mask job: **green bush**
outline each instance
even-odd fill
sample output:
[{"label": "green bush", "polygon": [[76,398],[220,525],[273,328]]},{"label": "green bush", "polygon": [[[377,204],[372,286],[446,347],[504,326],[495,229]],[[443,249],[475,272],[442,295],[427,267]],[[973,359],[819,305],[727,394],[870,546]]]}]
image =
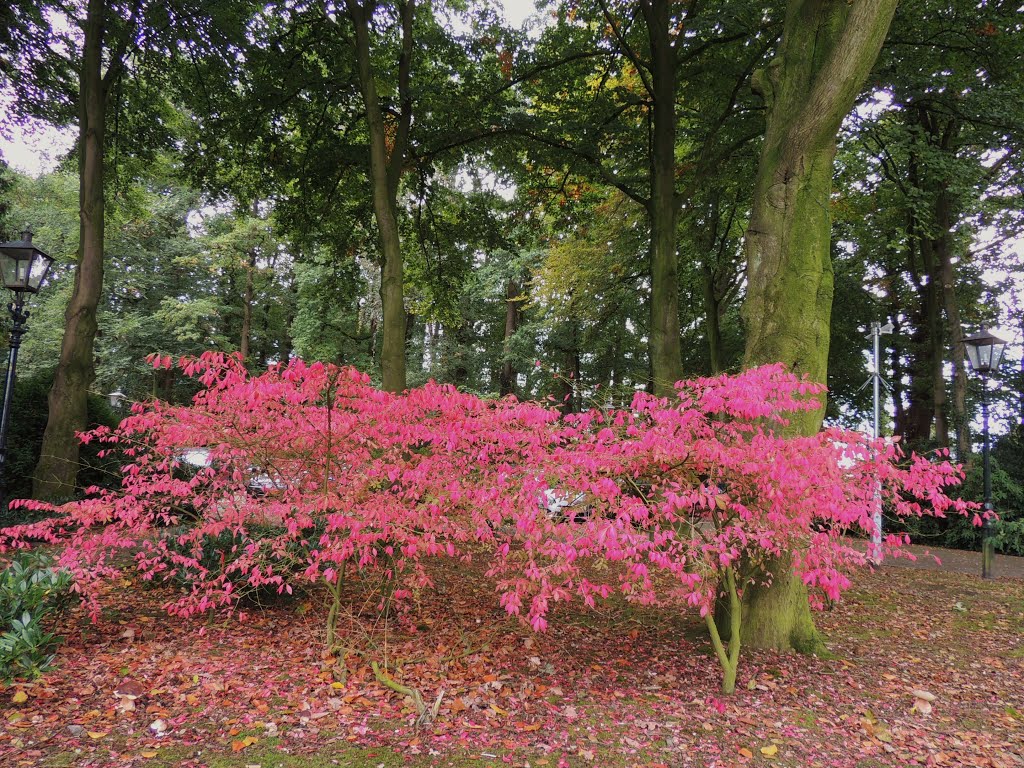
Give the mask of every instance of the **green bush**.
[{"label": "green bush", "polygon": [[[1024,447],[1022,439],[1022,428],[994,441],[990,457],[993,507],[1000,518],[995,531],[995,546],[1002,554],[1024,556]],[[982,528],[973,525],[970,519],[955,515],[945,518],[907,518],[899,530],[908,530],[914,543],[925,545],[958,549],[980,550],[982,541]],[[953,495],[981,503],[984,497],[982,455],[974,454],[967,463],[964,483]]]},{"label": "green bush", "polygon": [[7,679],[15,677],[37,677],[49,667],[54,658],[54,651],[60,640],[51,630],[54,623],[71,603],[72,576],[69,572],[52,568],[52,560],[41,554],[20,552],[0,575],[0,627],[5,631],[0,638],[0,677]]},{"label": "green bush", "polygon": [[[16,380],[11,405],[11,416],[8,435],[8,450],[5,463],[5,477],[7,485],[7,499],[30,498],[32,488],[32,477],[40,454],[43,436],[48,416],[48,396],[53,380],[53,371]],[[121,481],[117,472],[118,463],[115,457],[99,459],[96,454],[106,446],[94,442],[81,446],[78,485],[83,489],[92,485],[115,486]],[[98,425],[115,426],[120,419],[112,410],[104,397],[92,394],[88,400],[88,419],[89,429]],[[0,528],[36,520],[40,516],[21,509],[0,510]]]},{"label": "green bush", "polygon": [[175,582],[188,589],[198,580],[200,567],[215,577],[223,574],[234,587],[234,591],[250,604],[267,605],[293,596],[272,585],[253,586],[249,581],[249,576],[235,565],[248,546],[253,545],[259,554],[259,560],[292,583],[296,580],[287,577],[301,574],[307,567],[309,550],[318,541],[320,533],[312,528],[303,531],[304,539],[290,543],[283,551],[271,546],[285,530],[281,527],[269,525],[261,526],[249,525],[244,534],[226,529],[217,535],[203,535],[197,554],[194,544],[179,544],[177,535],[168,537],[167,544],[170,550],[191,557],[196,557],[198,567],[189,568],[179,567],[174,575]]}]

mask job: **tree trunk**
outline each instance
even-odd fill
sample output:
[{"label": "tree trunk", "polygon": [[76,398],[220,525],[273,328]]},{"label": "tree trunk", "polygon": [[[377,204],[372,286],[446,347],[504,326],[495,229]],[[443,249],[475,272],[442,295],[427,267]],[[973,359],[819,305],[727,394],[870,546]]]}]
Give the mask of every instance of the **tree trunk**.
[{"label": "tree trunk", "polygon": [[651,281],[649,351],[653,390],[659,396],[673,395],[673,384],[682,378],[678,273],[676,249],[676,224],[678,205],[675,192],[675,178],[676,118],[675,111],[676,67],[675,52],[670,34],[670,3],[666,0],[640,4],[648,27],[651,49],[651,72],[653,108],[653,127],[651,161],[651,193],[648,213],[651,225],[650,264]]},{"label": "tree trunk", "polygon": [[[939,308],[933,276],[928,267],[929,259],[925,242],[920,234],[921,227],[912,213],[907,229],[906,268],[919,301],[910,326],[914,329],[910,339],[909,366],[906,371],[908,382],[906,389],[907,407],[898,409],[893,431],[911,445],[930,440],[935,414],[934,398],[935,390],[934,359],[941,346],[935,342],[935,334],[940,327]],[[913,154],[907,167],[912,186],[916,185],[917,163]]]},{"label": "tree trunk", "polygon": [[[746,367],[779,361],[821,383],[826,381],[833,280],[830,252],[830,197],[837,132],[875,60],[895,9],[896,0],[789,0],[780,48],[768,71],[755,75],[755,85],[765,98],[768,111],[766,133],[755,184],[752,213],[745,244],[748,286],[744,312],[748,331],[744,362]],[[769,589],[747,589],[744,593],[744,639],[751,647],[813,651],[822,644],[813,627],[805,586],[799,578],[792,578],[788,557],[767,565],[775,580]],[[819,430],[824,408],[793,419],[791,429],[805,435]]]},{"label": "tree trunk", "polygon": [[[927,236],[921,243],[922,259],[928,274],[928,283],[924,286],[927,332],[929,346],[930,380],[933,428],[935,441],[944,447],[949,445],[949,435],[946,408],[947,397],[944,370],[944,346],[942,334],[943,330],[940,290],[938,284],[939,266],[934,241]],[[930,435],[926,433],[922,436],[927,439]]]},{"label": "tree trunk", "polygon": [[375,219],[380,237],[382,321],[381,364],[383,389],[398,393],[406,388],[405,324],[403,260],[397,213],[397,193],[406,155],[411,118],[411,99],[409,87],[413,26],[414,0],[397,3],[402,29],[402,48],[398,66],[400,113],[395,124],[386,124],[379,100],[371,56],[369,31],[376,5],[372,0],[362,4],[354,0],[345,1],[354,28],[358,74],[365,108],[370,154],[370,175]]},{"label": "tree trunk", "polygon": [[246,276],[243,294],[242,321],[241,325],[239,350],[243,361],[248,361],[250,354],[250,347],[252,331],[252,318],[254,298],[254,275],[257,257],[255,247],[249,254],[246,266]]},{"label": "tree trunk", "polygon": [[79,110],[80,237],[73,292],[65,312],[65,329],[53,385],[49,394],[49,413],[33,481],[33,497],[45,500],[67,499],[74,493],[79,462],[79,442],[75,434],[87,427],[87,396],[95,375],[93,353],[97,324],[97,310],[103,286],[104,232],[104,141],[107,83],[102,75],[106,7],[104,0],[89,0],[84,28],[84,41],[80,77]]},{"label": "tree trunk", "polygon": [[953,372],[952,407],[949,415],[955,434],[956,459],[964,461],[970,452],[970,436],[968,419],[966,413],[966,397],[967,387],[962,322],[955,289],[956,283],[955,267],[953,263],[953,247],[952,228],[954,224],[949,193],[943,189],[937,202],[937,223],[940,228],[937,252],[940,290],[942,294],[946,320],[946,328]]},{"label": "tree trunk", "polygon": [[510,279],[507,285],[506,300],[506,315],[503,342],[503,351],[499,385],[501,395],[515,394],[516,374],[513,364],[511,346],[512,337],[519,328],[521,307],[523,301],[521,287],[516,279]]}]

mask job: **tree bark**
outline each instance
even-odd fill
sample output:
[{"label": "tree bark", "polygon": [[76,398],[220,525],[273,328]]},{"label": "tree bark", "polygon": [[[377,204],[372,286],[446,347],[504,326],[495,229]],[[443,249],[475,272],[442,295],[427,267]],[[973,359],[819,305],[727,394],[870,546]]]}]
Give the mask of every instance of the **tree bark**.
[{"label": "tree bark", "polygon": [[111,65],[105,78],[102,72],[106,17],[105,0],[88,0],[80,76],[79,113],[80,236],[73,292],[65,312],[65,329],[53,385],[49,394],[49,413],[33,481],[33,497],[45,500],[67,499],[74,494],[79,464],[79,442],[75,434],[86,429],[88,390],[95,377],[93,353],[97,324],[97,309],[102,292],[104,260],[104,141],[107,94],[111,78],[116,77],[117,63]]},{"label": "tree bark", "polygon": [[370,175],[375,219],[380,239],[382,320],[381,360],[382,384],[385,390],[399,392],[406,388],[404,281],[403,262],[397,212],[397,194],[407,152],[412,112],[412,105],[409,87],[415,0],[397,3],[402,29],[401,52],[398,65],[399,114],[396,123],[389,125],[385,121],[377,90],[370,46],[370,25],[377,3],[371,0],[361,4],[355,0],[345,0],[349,15],[353,23],[358,74],[365,108],[370,147]]},{"label": "tree bark", "polygon": [[678,273],[676,246],[676,225],[678,206],[675,185],[676,112],[675,108],[676,70],[675,50],[670,34],[670,3],[666,0],[640,3],[648,29],[651,48],[651,92],[653,117],[651,163],[651,193],[648,212],[651,226],[650,263],[651,282],[649,351],[653,390],[660,397],[674,394],[673,384],[682,377]]},{"label": "tree bark", "polygon": [[[966,397],[967,387],[962,322],[955,288],[956,284],[955,266],[953,262],[953,246],[952,229],[954,224],[949,193],[942,189],[937,204],[937,223],[940,228],[937,252],[939,285],[942,294],[946,323],[946,328],[953,372],[952,401],[948,419],[954,431],[956,456],[962,462],[970,452],[970,438],[969,425],[966,413]],[[943,376],[943,388],[946,383]]]},{"label": "tree bark", "polygon": [[254,247],[248,255],[246,266],[246,276],[243,294],[242,321],[241,325],[239,350],[243,361],[248,361],[250,354],[250,348],[252,332],[252,318],[254,298],[254,276],[257,258],[256,251]]},{"label": "tree bark", "polygon": [[[756,179],[751,219],[745,244],[748,286],[744,314],[748,326],[744,366],[748,367],[779,361],[821,383],[826,381],[833,279],[830,251],[831,222],[830,198],[837,130],[853,104],[878,53],[894,11],[897,0],[789,0],[780,50],[767,71],[755,75],[755,86],[765,98],[768,111],[766,133]],[[799,578],[792,578],[788,557],[767,565],[774,578],[770,589],[747,589],[744,594],[744,638],[750,647],[812,651],[822,646],[811,620],[805,585]],[[820,428],[823,408],[792,420],[792,431],[811,435]]]},{"label": "tree bark", "polygon": [[499,389],[501,395],[515,394],[516,374],[513,364],[511,346],[512,338],[519,327],[520,321],[521,306],[523,302],[522,289],[517,280],[511,279],[507,282],[506,301],[506,315],[503,342],[503,358],[500,372]]}]

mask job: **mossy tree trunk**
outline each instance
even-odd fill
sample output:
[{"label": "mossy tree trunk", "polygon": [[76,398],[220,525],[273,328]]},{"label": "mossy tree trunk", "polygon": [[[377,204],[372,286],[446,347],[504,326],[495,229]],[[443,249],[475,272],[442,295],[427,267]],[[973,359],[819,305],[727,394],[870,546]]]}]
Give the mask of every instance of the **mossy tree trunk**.
[{"label": "mossy tree trunk", "polygon": [[[787,6],[783,37],[775,60],[755,77],[754,87],[764,96],[769,115],[756,179],[752,214],[745,244],[748,286],[744,312],[748,331],[744,363],[748,367],[779,361],[821,383],[826,380],[833,284],[830,256],[830,199],[837,131],[862,87],[891,22],[897,0],[790,0]],[[788,557],[767,565],[773,577],[770,588],[747,588],[744,593],[744,641],[750,647],[810,651],[821,645],[812,622],[805,587],[800,579],[792,577]],[[806,435],[819,430],[823,408],[794,421],[792,429]]]},{"label": "mossy tree trunk", "polygon": [[113,81],[119,76],[123,54],[113,54],[105,75],[102,71],[107,9],[105,0],[89,0],[86,11],[82,57],[79,75],[79,126],[80,230],[74,286],[65,314],[65,329],[53,385],[49,394],[49,412],[40,454],[33,481],[33,496],[38,499],[51,500],[68,498],[74,493],[79,462],[79,442],[75,434],[86,429],[88,390],[94,379],[94,342],[97,330],[97,309],[102,292],[104,260],[104,143],[107,97]]}]

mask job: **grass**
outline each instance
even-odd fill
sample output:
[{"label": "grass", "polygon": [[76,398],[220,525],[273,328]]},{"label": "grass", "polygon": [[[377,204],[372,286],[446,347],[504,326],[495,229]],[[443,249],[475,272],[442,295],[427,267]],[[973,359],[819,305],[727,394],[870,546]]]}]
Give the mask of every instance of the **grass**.
[{"label": "grass", "polygon": [[[338,768],[502,768],[510,764],[556,768],[561,758],[554,755],[528,754],[519,750],[497,752],[461,752],[439,755],[400,753],[388,748],[355,746],[341,741],[314,751],[286,752],[272,745],[257,744],[237,752],[223,747],[193,747],[173,746],[143,751],[134,757],[112,751],[105,756],[94,753],[89,757],[99,764],[123,764],[126,759],[146,768],[178,768],[182,766],[201,766],[209,768]],[[600,752],[600,757],[589,761],[572,755],[560,765],[572,768],[636,768],[635,759]],[[50,756],[40,764],[41,768],[69,768],[78,764],[78,754],[68,752]]]}]

